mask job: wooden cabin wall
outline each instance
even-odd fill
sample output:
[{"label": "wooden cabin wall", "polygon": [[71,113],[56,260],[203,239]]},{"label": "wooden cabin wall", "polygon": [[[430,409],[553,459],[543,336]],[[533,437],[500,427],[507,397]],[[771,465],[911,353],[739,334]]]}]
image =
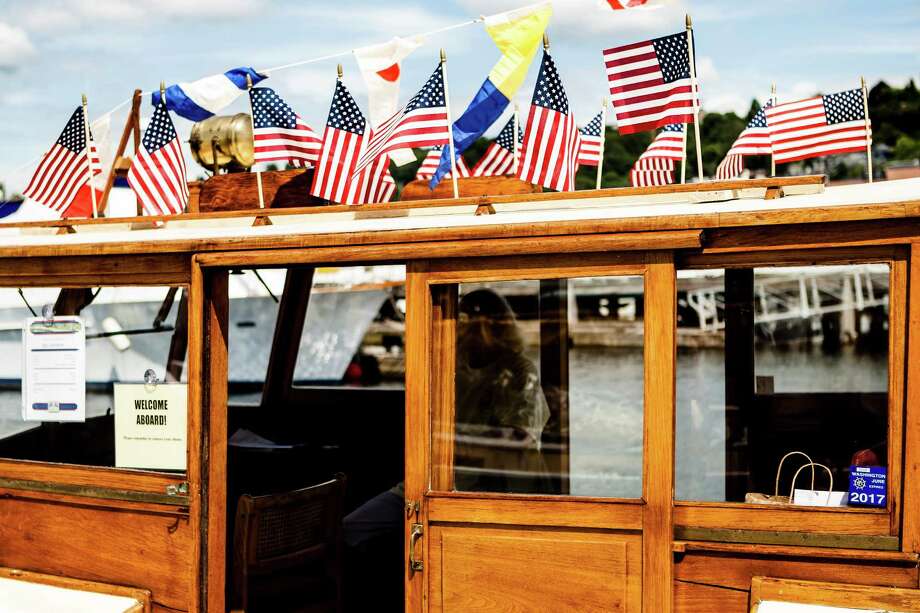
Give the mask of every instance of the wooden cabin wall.
[{"label": "wooden cabin wall", "polygon": [[877,560],[848,557],[847,551],[834,558],[818,557],[804,553],[798,556],[768,555],[769,547],[762,547],[763,554],[749,554],[741,555],[712,552],[675,553],[674,576],[674,611],[680,613],[747,613],[752,577],[763,576],[889,587],[918,588],[918,561],[885,559],[880,553]]},{"label": "wooden cabin wall", "polygon": [[179,508],[164,510],[162,506],[139,503],[118,503],[73,497],[26,493],[0,489],[0,566],[145,589],[151,592],[155,611],[188,611],[193,598],[193,550],[196,540],[190,526],[188,510]]}]

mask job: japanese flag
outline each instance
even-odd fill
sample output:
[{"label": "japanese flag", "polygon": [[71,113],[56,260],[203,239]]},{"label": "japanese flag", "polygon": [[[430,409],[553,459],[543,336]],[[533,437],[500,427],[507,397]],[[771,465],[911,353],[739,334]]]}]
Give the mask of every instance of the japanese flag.
[{"label": "japanese flag", "polygon": [[669,0],[601,0],[601,5],[615,10],[636,9],[648,9],[659,8]]},{"label": "japanese flag", "polygon": [[[372,126],[376,128],[392,116],[399,108],[399,91],[401,76],[401,62],[424,42],[418,37],[410,39],[395,37],[388,42],[354,50],[354,54],[368,90],[369,106],[369,116]],[[410,149],[391,152],[390,157],[398,166],[417,161]]]}]

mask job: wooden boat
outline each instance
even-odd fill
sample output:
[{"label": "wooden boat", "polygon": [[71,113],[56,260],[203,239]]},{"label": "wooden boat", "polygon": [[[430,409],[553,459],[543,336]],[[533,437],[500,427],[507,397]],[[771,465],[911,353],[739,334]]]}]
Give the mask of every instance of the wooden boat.
[{"label": "wooden boat", "polygon": [[[233,570],[245,557],[231,527],[246,480],[265,491],[290,491],[345,473],[346,512],[404,478],[401,561],[372,575],[345,576],[344,601],[386,579],[399,600],[379,599],[377,611],[518,611],[741,612],[793,593],[827,607],[867,600],[915,611],[920,569],[920,320],[913,308],[920,300],[920,180],[825,188],[823,177],[781,178],[666,187],[422,200],[385,206],[281,206],[274,193],[295,204],[292,174],[262,175],[273,208],[256,209],[253,178],[218,177],[195,188],[194,214],[0,225],[0,289],[60,288],[56,316],[91,308],[92,288],[116,286],[182,288],[164,308],[174,326],[167,351],[171,378],[188,380],[187,468],[179,471],[114,468],[112,416],[104,413],[81,424],[46,424],[0,443],[0,567],[149,592],[152,611],[256,610],[241,601]],[[524,462],[523,439],[463,429],[458,421],[462,299],[469,289],[532,282],[539,296],[536,365],[549,417],[526,452],[540,462]],[[405,265],[405,386],[374,387],[297,381],[300,344],[315,267],[359,267]],[[835,280],[804,278],[797,305],[810,339],[844,338],[834,330],[852,329],[876,350],[871,377],[839,367],[838,352],[804,354],[800,368],[821,361],[830,370],[817,391],[785,386],[784,375],[763,371],[758,351],[775,322],[760,317],[783,297],[760,289],[758,270],[835,266]],[[630,304],[643,335],[631,370],[615,370],[585,388],[566,325],[576,279],[638,279],[641,296]],[[241,269],[286,269],[264,381],[254,404],[242,404],[228,384],[228,360],[236,360],[228,278]],[[840,492],[853,455],[888,469],[885,501],[877,508],[811,506],[772,497],[773,505],[745,501],[748,494],[788,494],[788,474],[779,493],[773,490],[777,459],[802,448],[828,467]],[[675,348],[679,316],[688,313],[682,282],[707,290],[689,271],[703,271],[720,287],[711,307],[725,341],[718,359],[718,400],[692,403],[683,384],[711,376],[687,368]],[[590,459],[601,468],[585,473],[584,393],[600,403],[594,416],[626,403],[622,419],[591,443]],[[240,429],[258,433],[262,442],[243,450],[229,441]],[[807,473],[791,489],[822,491],[823,483],[806,487]],[[690,435],[713,444],[686,451]],[[708,500],[693,489],[712,484]]]}]

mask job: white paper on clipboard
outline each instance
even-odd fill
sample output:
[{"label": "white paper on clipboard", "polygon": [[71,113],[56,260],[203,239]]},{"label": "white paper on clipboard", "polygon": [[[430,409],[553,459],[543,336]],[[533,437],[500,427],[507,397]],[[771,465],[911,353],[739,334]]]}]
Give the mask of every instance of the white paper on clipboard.
[{"label": "white paper on clipboard", "polygon": [[81,317],[71,316],[50,318],[27,318],[23,323],[22,417],[26,421],[84,422],[86,414],[85,368],[86,362],[86,350],[85,327]]}]

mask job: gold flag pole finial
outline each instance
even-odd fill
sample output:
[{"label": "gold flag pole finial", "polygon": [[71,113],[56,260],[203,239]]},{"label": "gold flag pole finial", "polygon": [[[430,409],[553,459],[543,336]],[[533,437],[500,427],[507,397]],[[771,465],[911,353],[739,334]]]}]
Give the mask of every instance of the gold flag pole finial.
[{"label": "gold flag pole finial", "polygon": [[87,97],[85,93],[83,93],[82,96],[82,106],[85,107],[87,106],[88,101]]},{"label": "gold flag pole finial", "polygon": [[160,87],[161,99],[161,103],[165,104],[165,93],[166,89],[165,82],[161,80]]},{"label": "gold flag pole finial", "polygon": [[543,45],[544,51],[549,52],[550,47],[550,43],[548,35],[544,31],[543,38]]},{"label": "gold flag pole finial", "polygon": [[251,75],[247,73],[246,76],[246,80],[247,90],[251,90],[253,86]]},{"label": "gold flag pole finial", "polygon": [[692,29],[692,22],[691,18],[689,14],[686,14],[685,17],[686,28],[688,29]]},{"label": "gold flag pole finial", "polygon": [[447,58],[445,49],[441,48],[440,51],[440,60],[441,64],[445,63]]},{"label": "gold flag pole finial", "polygon": [[341,63],[337,65],[337,75],[338,79],[342,79],[343,77],[343,67]]}]

